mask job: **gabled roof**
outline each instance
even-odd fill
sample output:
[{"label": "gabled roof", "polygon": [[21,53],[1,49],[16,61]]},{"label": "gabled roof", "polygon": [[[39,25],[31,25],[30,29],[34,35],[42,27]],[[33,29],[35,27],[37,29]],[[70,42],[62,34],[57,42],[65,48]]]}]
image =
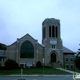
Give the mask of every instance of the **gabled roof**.
[{"label": "gabled roof", "polygon": [[31,35],[27,33],[27,34],[20,38],[21,39],[27,36],[29,36],[34,40],[35,40]]},{"label": "gabled roof", "polygon": [[[76,53],[71,50],[63,46],[63,53],[71,53],[75,54]],[[18,39],[26,38],[26,36],[28,36],[34,40],[35,40],[32,36],[27,33],[27,34],[20,38]],[[38,43],[40,46],[45,47],[43,44]],[[15,41],[15,42],[10,45],[10,46],[16,43],[18,41]]]},{"label": "gabled roof", "polygon": [[38,43],[40,44],[38,45],[42,45],[40,46],[45,47],[45,45],[43,44]]},{"label": "gabled roof", "polygon": [[8,47],[12,45],[16,44],[17,41],[16,41],[11,44],[6,47]]},{"label": "gabled roof", "polygon": [[[69,53],[75,54],[75,52],[63,46],[63,53],[68,53],[71,54]],[[45,47],[44,44],[39,44],[43,47]]]},{"label": "gabled roof", "polygon": [[[34,41],[35,40],[32,36],[27,33],[27,34],[23,36],[20,38],[19,39],[25,38],[26,36],[30,36],[30,39],[31,37]],[[18,41],[16,41],[10,45],[7,46],[10,46],[16,43]]]},{"label": "gabled roof", "polygon": [[74,54],[76,53],[71,50],[63,46],[63,53],[74,53]]}]

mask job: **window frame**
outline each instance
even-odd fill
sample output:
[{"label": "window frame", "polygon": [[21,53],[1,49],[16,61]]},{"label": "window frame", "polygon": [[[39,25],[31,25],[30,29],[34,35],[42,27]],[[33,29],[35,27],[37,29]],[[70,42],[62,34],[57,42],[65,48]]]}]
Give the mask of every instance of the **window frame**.
[{"label": "window frame", "polygon": [[65,61],[69,61],[69,58],[67,57],[66,56]]},{"label": "window frame", "polygon": [[67,64],[65,65],[67,69],[69,68],[69,64]]},{"label": "window frame", "polygon": [[70,61],[74,61],[74,58],[72,57],[71,56]]},{"label": "window frame", "polygon": [[22,43],[20,50],[20,58],[22,58],[33,59],[34,57],[34,46],[33,45],[30,41],[26,41]]},{"label": "window frame", "polygon": [[51,26],[49,26],[49,37],[51,37]]},{"label": "window frame", "polygon": [[[74,69],[74,64],[70,64],[70,67],[71,69]],[[73,66],[71,67],[71,66]],[[72,67],[73,67],[73,68]]]},{"label": "window frame", "polygon": [[55,49],[56,47],[56,45],[52,45],[52,49]]}]

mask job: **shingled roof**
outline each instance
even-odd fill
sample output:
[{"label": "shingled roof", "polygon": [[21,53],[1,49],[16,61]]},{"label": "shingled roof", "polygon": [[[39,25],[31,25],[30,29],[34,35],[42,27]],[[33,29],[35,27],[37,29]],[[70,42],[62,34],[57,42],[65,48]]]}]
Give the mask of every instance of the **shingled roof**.
[{"label": "shingled roof", "polygon": [[71,50],[63,46],[63,53],[74,53],[74,54],[76,53]]}]

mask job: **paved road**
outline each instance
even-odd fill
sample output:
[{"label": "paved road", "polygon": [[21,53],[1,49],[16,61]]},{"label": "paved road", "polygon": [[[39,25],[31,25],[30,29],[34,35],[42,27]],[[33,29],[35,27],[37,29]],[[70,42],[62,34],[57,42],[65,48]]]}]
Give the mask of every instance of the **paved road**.
[{"label": "paved road", "polygon": [[[73,80],[73,76],[71,75],[67,75],[69,76],[24,76],[23,78],[26,80]],[[0,80],[17,80],[21,78],[20,76],[0,76]]]}]

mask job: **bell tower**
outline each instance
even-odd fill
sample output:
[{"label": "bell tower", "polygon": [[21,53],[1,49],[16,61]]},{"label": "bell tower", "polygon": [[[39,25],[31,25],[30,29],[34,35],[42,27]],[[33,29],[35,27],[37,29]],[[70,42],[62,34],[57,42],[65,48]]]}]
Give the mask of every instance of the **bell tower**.
[{"label": "bell tower", "polygon": [[[51,55],[51,53],[53,51],[57,52],[55,54],[56,54],[56,60],[55,60],[57,62],[57,61],[61,61],[61,63],[63,64],[63,61],[62,60],[60,60],[61,58],[63,59],[62,57],[58,57],[59,55],[64,56],[62,55],[62,41],[60,36],[60,20],[59,19],[55,19],[55,18],[48,18],[43,21],[43,23],[42,23],[42,43],[45,46],[45,60],[46,62],[45,62],[47,64],[47,63],[49,61],[50,62],[50,58],[49,55]],[[49,59],[49,60],[48,59]],[[48,60],[48,61],[47,60]]]}]

